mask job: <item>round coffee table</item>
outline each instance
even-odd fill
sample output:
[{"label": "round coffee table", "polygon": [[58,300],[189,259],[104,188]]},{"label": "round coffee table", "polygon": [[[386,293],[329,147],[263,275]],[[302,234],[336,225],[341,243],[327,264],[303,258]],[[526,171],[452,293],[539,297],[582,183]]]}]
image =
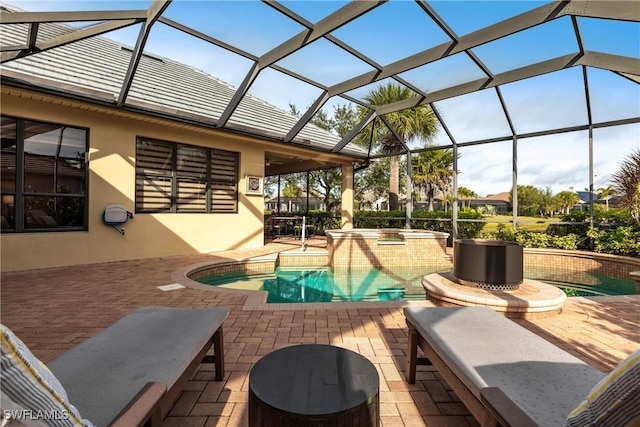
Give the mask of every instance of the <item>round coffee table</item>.
[{"label": "round coffee table", "polygon": [[249,425],[266,427],[286,425],[295,426],[338,425],[349,426],[379,426],[379,376],[373,364],[366,358],[355,352],[335,346],[314,344],[307,344],[283,348],[268,354],[259,360],[250,371],[249,382]]}]

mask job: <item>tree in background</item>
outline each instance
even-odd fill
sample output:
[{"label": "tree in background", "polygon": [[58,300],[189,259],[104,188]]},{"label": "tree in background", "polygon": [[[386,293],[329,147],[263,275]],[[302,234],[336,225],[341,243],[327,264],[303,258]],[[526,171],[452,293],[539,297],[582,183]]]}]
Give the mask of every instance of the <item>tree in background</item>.
[{"label": "tree in background", "polygon": [[417,190],[425,194],[428,204],[428,211],[434,211],[433,201],[435,196],[438,191],[444,195],[450,191],[453,175],[452,164],[453,166],[453,152],[449,149],[440,149],[420,152],[417,156],[412,156],[413,178],[414,184]]},{"label": "tree in background", "polygon": [[[539,189],[530,185],[525,186],[521,185],[517,185],[518,210],[517,214],[521,216],[536,216],[540,210],[541,204],[541,193]],[[513,204],[512,196],[510,193],[509,200]]]},{"label": "tree in background", "polygon": [[[344,104],[334,106],[334,112],[332,117],[327,114],[324,110],[320,109],[313,117],[310,121],[310,123],[322,129],[336,134],[341,137],[345,135],[356,125],[359,119],[358,111],[348,105]],[[310,187],[317,190],[322,196],[327,211],[331,211],[341,204],[341,184],[342,174],[340,168],[331,168],[310,172]],[[298,181],[298,186],[306,188],[306,173],[299,173],[294,175]],[[298,118],[302,115],[295,104],[289,103],[289,111]]]},{"label": "tree in background", "polygon": [[332,130],[334,131],[341,137],[345,136],[358,122],[360,119],[358,111],[350,106],[346,104],[343,104],[334,106],[334,113],[332,126]]},{"label": "tree in background", "polygon": [[570,211],[573,206],[579,203],[580,199],[576,193],[572,191],[563,191],[556,194],[554,197],[558,206],[559,206],[562,212],[566,214]]},{"label": "tree in background", "polygon": [[355,174],[355,179],[354,198],[356,202],[356,209],[374,209],[376,202],[388,193],[389,183],[389,158],[380,158],[371,162],[369,167]]},{"label": "tree in background", "polygon": [[460,186],[459,188],[458,186],[458,195],[459,199],[465,199],[462,201],[462,205],[464,208],[464,200],[467,200],[468,204],[468,207],[470,207],[470,199],[477,198],[478,194],[472,190],[464,186]]},{"label": "tree in background", "polygon": [[552,191],[550,187],[546,187],[545,189],[539,190],[540,198],[539,214],[542,216],[552,216],[554,212],[560,208],[560,206],[557,200],[554,196]]},{"label": "tree in background", "polygon": [[611,181],[616,192],[621,196],[620,205],[628,209],[636,223],[640,225],[640,150],[634,150],[621,162],[619,170],[613,174]]},{"label": "tree in background", "polygon": [[[426,105],[386,114],[385,118],[403,140],[407,141],[417,138],[427,141],[433,138],[437,131],[439,124],[430,106]],[[400,207],[398,197],[400,184],[399,179],[399,159],[398,155],[404,151],[400,142],[390,130],[384,126],[378,126],[373,140],[378,144],[379,151],[390,156],[389,189],[389,210],[396,210]],[[406,87],[396,83],[392,82],[373,88],[363,99],[372,106],[379,106],[393,103],[415,97],[416,93]],[[368,126],[359,136],[361,143],[368,145],[373,126]],[[363,107],[359,107],[361,117],[368,111]]]},{"label": "tree in background", "polygon": [[609,208],[609,201],[613,196],[617,195],[617,191],[612,185],[608,185],[610,186],[599,188],[597,191],[597,195],[598,199],[605,200],[605,209],[608,210]]}]

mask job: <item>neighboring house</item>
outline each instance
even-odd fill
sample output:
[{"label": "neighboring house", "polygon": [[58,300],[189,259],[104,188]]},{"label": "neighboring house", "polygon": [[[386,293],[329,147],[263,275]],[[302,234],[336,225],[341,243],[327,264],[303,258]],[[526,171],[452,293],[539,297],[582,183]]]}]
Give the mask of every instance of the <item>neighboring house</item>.
[{"label": "neighboring house", "polygon": [[[474,209],[487,206],[493,206],[496,214],[506,214],[510,212],[512,208],[510,201],[510,192],[503,192],[500,193],[479,198],[463,198],[459,199],[459,206],[461,210],[464,207],[470,207]],[[434,197],[433,204],[434,210],[444,210],[444,203],[441,195]],[[414,209],[428,210],[428,202],[414,202]],[[450,202],[447,209],[451,209]]]},{"label": "neighboring house", "polygon": [[[65,44],[78,30],[63,24],[47,23],[36,27],[38,41],[62,41],[59,47],[3,62],[0,66],[2,107],[1,126],[1,190],[2,233],[0,237],[2,271],[212,252],[263,246],[264,199],[261,187],[263,177],[270,172],[267,159],[277,159],[280,170],[299,167],[298,171],[329,166],[343,167],[343,173],[352,173],[354,162],[366,158],[367,151],[349,144],[338,152],[330,152],[341,138],[308,123],[285,145],[283,139],[299,119],[247,93],[222,125],[219,121],[234,98],[235,88],[210,75],[173,60],[142,54],[128,88],[122,89],[132,63],[132,49],[98,36]],[[5,50],[12,46],[28,46],[30,24],[2,25],[3,59],[17,52]],[[134,216],[124,226],[125,236],[103,223],[102,216],[107,205],[121,205]],[[14,11],[2,6],[2,19]]]},{"label": "neighboring house", "polygon": [[[594,204],[598,204],[603,206],[607,206],[610,208],[615,208],[619,206],[620,200],[620,196],[609,196],[608,200],[604,199],[599,199],[596,192],[592,192],[592,196]],[[576,191],[577,194],[580,200],[579,203],[573,206],[571,210],[582,210],[589,209],[590,197],[590,191]]]},{"label": "neighboring house", "polygon": [[503,192],[495,194],[484,197],[473,199],[465,199],[463,202],[468,206],[475,209],[486,206],[493,206],[496,214],[507,214],[512,211],[512,205],[510,201],[511,192]]}]

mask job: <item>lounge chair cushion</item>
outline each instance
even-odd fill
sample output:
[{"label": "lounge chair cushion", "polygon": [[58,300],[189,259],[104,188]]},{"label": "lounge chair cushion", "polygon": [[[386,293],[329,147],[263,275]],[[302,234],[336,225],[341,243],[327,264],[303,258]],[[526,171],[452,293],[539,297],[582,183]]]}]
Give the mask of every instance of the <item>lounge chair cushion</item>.
[{"label": "lounge chair cushion", "polygon": [[[1,334],[1,372],[2,400],[1,405],[3,410],[32,411],[25,412],[29,426],[48,425],[41,422],[47,417],[52,417],[56,419],[55,425],[60,427],[73,426],[93,427],[92,423],[87,420],[82,419],[76,408],[68,402],[67,394],[61,384],[46,366],[36,358],[21,340],[6,326],[0,324]],[[17,419],[17,425],[24,425]]]},{"label": "lounge chair cushion", "polygon": [[46,364],[65,387],[70,399],[82,413],[100,427],[108,425],[135,397],[148,382],[157,382],[165,384],[169,392],[182,382],[184,374],[191,371],[190,366],[199,364],[202,359],[198,360],[199,354],[204,348],[208,349],[215,333],[219,330],[229,311],[226,307],[201,308],[142,307],[130,313],[108,327]]},{"label": "lounge chair cushion", "polygon": [[480,391],[486,387],[498,387],[526,413],[540,425],[555,426],[562,425],[570,413],[605,375],[547,341],[487,307],[437,308],[405,307],[403,312],[420,334],[473,394],[480,400]]},{"label": "lounge chair cushion", "polygon": [[618,365],[614,370],[595,386],[584,401],[573,411],[569,415],[565,427],[594,427],[599,426],[618,427],[635,426],[640,425],[640,375],[640,351],[639,349]]}]

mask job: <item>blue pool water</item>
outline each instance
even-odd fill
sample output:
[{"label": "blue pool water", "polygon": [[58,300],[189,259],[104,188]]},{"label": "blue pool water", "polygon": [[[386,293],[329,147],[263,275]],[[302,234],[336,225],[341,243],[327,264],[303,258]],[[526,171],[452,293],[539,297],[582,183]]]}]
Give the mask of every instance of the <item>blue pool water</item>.
[{"label": "blue pool water", "polygon": [[[426,272],[422,269],[412,269],[408,268],[352,270],[348,272],[335,273],[330,268],[308,269],[288,269],[277,268],[274,274],[260,275],[248,275],[241,273],[229,273],[210,276],[198,280],[203,283],[226,288],[248,290],[262,290],[268,292],[268,303],[338,302],[355,301],[380,301],[425,299],[425,292],[421,282],[423,276],[433,272]],[[525,277],[546,282],[557,286],[570,296],[626,295],[635,293],[635,281],[627,280],[581,272],[546,271],[525,272]]]}]

